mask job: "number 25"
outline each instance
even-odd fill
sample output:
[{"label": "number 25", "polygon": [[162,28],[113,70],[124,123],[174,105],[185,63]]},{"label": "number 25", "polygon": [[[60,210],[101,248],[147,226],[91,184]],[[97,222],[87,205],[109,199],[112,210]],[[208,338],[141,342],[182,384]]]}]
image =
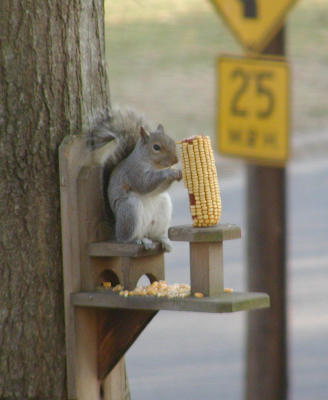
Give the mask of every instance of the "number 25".
[{"label": "number 25", "polygon": [[251,79],[255,79],[256,94],[266,99],[266,107],[262,109],[256,110],[256,116],[261,119],[268,118],[272,114],[274,107],[274,96],[270,88],[265,86],[265,81],[272,80],[273,76],[272,72],[265,71],[261,72],[257,72],[253,74],[249,73],[244,70],[240,68],[236,68],[231,74],[231,78],[234,80],[237,79],[241,81],[232,99],[231,106],[231,113],[237,116],[245,117],[249,115],[249,108],[242,108],[239,104],[241,98],[249,88],[249,84]]}]

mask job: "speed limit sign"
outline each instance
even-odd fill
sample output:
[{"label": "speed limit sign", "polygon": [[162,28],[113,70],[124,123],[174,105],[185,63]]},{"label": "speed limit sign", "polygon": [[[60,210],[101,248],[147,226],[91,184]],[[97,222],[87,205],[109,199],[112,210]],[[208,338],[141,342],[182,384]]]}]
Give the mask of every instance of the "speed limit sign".
[{"label": "speed limit sign", "polygon": [[288,159],[289,149],[289,70],[288,65],[285,61],[254,58],[233,57],[221,56],[218,61],[219,92],[217,134],[219,151],[224,154],[276,164],[282,163]]}]

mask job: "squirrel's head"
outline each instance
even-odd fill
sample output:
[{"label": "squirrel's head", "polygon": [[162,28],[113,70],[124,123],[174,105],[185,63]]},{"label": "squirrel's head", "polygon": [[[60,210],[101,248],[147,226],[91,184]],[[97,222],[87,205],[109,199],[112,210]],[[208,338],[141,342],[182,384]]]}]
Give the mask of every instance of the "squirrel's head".
[{"label": "squirrel's head", "polygon": [[150,160],[155,168],[160,169],[167,168],[177,163],[178,161],[176,150],[176,145],[174,140],[164,133],[164,129],[162,125],[158,125],[156,131],[152,132],[147,132],[142,126],[140,129],[140,138],[142,145]]}]

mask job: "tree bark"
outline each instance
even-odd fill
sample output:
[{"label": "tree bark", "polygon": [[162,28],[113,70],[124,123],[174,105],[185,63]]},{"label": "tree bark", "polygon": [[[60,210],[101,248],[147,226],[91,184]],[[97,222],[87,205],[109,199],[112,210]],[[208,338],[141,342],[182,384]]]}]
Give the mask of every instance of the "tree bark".
[{"label": "tree bark", "polygon": [[0,274],[0,399],[61,399],[66,399],[64,326],[59,197],[58,146],[65,135],[87,132],[110,106],[104,51],[103,0],[1,0],[0,9]]}]

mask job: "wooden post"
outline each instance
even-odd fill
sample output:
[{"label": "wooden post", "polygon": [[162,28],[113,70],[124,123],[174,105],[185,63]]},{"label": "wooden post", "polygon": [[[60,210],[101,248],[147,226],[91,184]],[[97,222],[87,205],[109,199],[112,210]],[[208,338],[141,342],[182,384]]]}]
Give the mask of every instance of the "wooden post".
[{"label": "wooden post", "polygon": [[223,250],[222,242],[190,242],[190,269],[191,291],[193,293],[200,292],[207,296],[214,296],[218,295],[224,291],[223,260]]},{"label": "wooden post", "polygon": [[[257,166],[249,164],[247,168],[247,222],[248,280],[248,286],[250,290],[262,290],[268,293],[271,299],[271,308],[250,313],[248,317],[247,348],[247,379],[246,396],[247,400],[283,400],[287,398],[287,350],[286,317],[286,214],[285,210],[286,198],[285,182],[286,178],[285,168]],[[263,52],[265,54],[284,55],[284,29],[283,27]]]}]

